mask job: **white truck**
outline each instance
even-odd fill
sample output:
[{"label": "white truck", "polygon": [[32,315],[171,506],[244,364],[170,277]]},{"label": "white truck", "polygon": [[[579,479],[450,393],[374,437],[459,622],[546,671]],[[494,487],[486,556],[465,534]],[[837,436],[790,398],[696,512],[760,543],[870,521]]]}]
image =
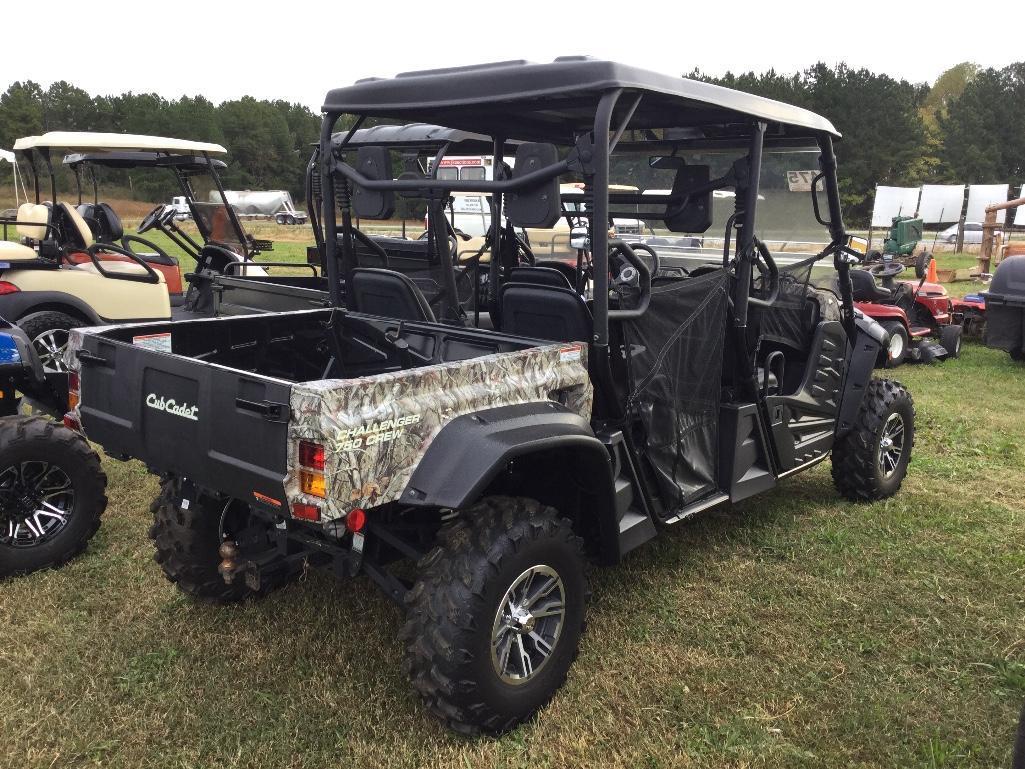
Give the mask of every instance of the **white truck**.
[{"label": "white truck", "polygon": [[[305,224],[308,218],[307,213],[297,209],[289,192],[285,190],[245,191],[225,190],[226,199],[239,215],[257,218],[273,218],[277,223],[290,225]],[[220,194],[216,189],[210,192],[210,202],[219,202]]]}]

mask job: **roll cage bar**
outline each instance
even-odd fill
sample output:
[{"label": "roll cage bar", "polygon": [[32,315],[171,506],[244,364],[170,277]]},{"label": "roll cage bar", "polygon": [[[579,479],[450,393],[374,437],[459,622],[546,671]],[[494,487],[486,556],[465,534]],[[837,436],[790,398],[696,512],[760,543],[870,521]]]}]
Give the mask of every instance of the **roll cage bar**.
[{"label": "roll cage bar", "polygon": [[[532,187],[571,171],[585,177],[585,199],[592,203],[589,231],[594,272],[592,338],[594,373],[611,388],[612,379],[609,352],[609,320],[626,311],[609,309],[609,228],[595,224],[610,221],[610,199],[631,203],[639,197],[626,193],[609,193],[611,155],[629,127],[630,121],[647,94],[622,87],[611,87],[599,92],[590,132],[577,133],[572,144],[560,142],[568,151],[562,160],[517,177],[488,180],[438,180],[436,174],[418,179],[370,179],[341,158],[346,148],[367,117],[377,117],[370,110],[357,114],[337,108],[324,111],[320,147],[332,147],[332,152],[321,152],[319,159],[323,199],[324,251],[332,304],[341,305],[341,284],[334,176],[371,191],[418,192],[430,200],[454,192],[491,194],[492,222],[501,222],[504,195]],[[811,188],[816,218],[827,228],[832,242],[815,258],[833,255],[838,277],[843,323],[851,340],[855,335],[853,302],[849,270],[853,257],[846,247],[847,236],[842,218],[831,131],[805,127],[800,136],[769,135],[769,121],[749,116],[742,125],[732,124],[732,134],[727,140],[696,137],[699,146],[736,146],[747,140],[748,176],[738,190],[738,211],[742,211],[735,262],[736,288],[732,304],[732,324],[742,349],[747,329],[751,282],[760,244],[756,236],[756,215],[763,147],[775,145],[787,146],[796,140],[815,142],[820,152],[820,172]],[[355,263],[351,212],[347,205],[342,210],[341,253],[347,274]],[[490,273],[491,286],[499,280],[501,227],[492,227]],[[659,139],[648,129],[653,142],[626,142],[630,148],[690,146],[688,139]],[[492,133],[492,153],[496,170],[502,168],[509,136]],[[354,114],[356,120],[340,142],[333,136],[334,126],[343,114]],[[816,194],[820,182],[825,194],[829,219],[822,218]],[[615,125],[612,120],[622,100],[625,104]],[[741,190],[744,196],[743,209],[739,209]],[[745,369],[753,365],[743,355]],[[648,195],[644,202],[661,202]],[[439,151],[443,155],[450,145],[444,144]],[[741,373],[750,379],[753,372],[746,370]],[[692,195],[700,191],[696,188],[683,194]]]}]

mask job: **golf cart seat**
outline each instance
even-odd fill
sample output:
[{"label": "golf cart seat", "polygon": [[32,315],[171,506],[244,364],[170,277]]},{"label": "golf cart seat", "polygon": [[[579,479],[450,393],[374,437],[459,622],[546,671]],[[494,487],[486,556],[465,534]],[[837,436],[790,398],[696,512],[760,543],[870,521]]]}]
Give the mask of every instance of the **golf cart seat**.
[{"label": "golf cart seat", "polygon": [[865,270],[855,269],[850,271],[854,301],[884,303],[894,303],[899,293],[898,289],[888,289],[878,284],[874,276]]},{"label": "golf cart seat", "polygon": [[591,314],[581,296],[567,286],[556,286],[537,283],[506,283],[499,289],[499,303],[502,332],[520,336],[566,342],[574,341],[585,342],[590,340],[593,326]]},{"label": "golf cart seat", "polygon": [[51,206],[26,202],[20,205],[17,211],[17,225],[16,229],[19,236],[34,241],[41,241],[47,237],[47,226],[50,222],[51,216]]},{"label": "golf cart seat", "polygon": [[29,246],[11,241],[0,241],[0,262],[31,260],[35,260],[38,256],[35,250]]},{"label": "golf cart seat", "polygon": [[416,322],[436,322],[436,318],[429,304],[420,289],[406,276],[394,271],[377,268],[358,268],[353,271],[349,293],[352,310],[357,312]]}]

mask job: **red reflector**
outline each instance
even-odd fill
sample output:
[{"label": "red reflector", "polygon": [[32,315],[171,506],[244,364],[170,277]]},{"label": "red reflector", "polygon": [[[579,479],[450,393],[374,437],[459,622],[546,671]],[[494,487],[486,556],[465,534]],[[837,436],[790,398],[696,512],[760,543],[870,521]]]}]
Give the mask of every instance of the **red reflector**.
[{"label": "red reflector", "polygon": [[319,521],[321,513],[320,507],[313,505],[302,503],[292,503],[292,514],[294,518],[310,521]]},{"label": "red reflector", "polygon": [[347,515],[345,519],[346,526],[349,531],[355,533],[362,530],[366,521],[366,514],[363,509],[357,508],[350,511]]},{"label": "red reflector", "polygon": [[323,471],[325,466],[325,454],[323,445],[305,441],[299,441],[299,462],[302,466]]},{"label": "red reflector", "polygon": [[81,427],[77,420],[73,417],[71,413],[67,413],[63,418],[63,422],[64,426],[68,428],[77,432],[81,432]]},{"label": "red reflector", "polygon": [[76,392],[80,391],[80,385],[79,376],[78,372],[70,372],[69,374],[68,383],[69,391]]},{"label": "red reflector", "polygon": [[14,284],[7,281],[0,281],[0,295],[5,295],[15,293],[21,290]]}]

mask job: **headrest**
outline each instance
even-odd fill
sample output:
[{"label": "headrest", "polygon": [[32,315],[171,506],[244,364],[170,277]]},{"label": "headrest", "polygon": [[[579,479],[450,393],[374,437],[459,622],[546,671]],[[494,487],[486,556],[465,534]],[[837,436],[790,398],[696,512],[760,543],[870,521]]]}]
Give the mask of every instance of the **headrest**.
[{"label": "headrest", "polygon": [[96,204],[95,216],[98,222],[100,229],[100,233],[103,237],[112,241],[120,241],[124,235],[123,225],[119,217],[109,204],[102,202]]},{"label": "headrest", "polygon": [[50,208],[45,205],[26,202],[19,206],[17,214],[17,232],[20,236],[34,240],[42,240],[46,237],[47,229],[45,225],[50,222]]},{"label": "headrest", "polygon": [[[383,191],[366,190],[357,185],[353,189],[352,204],[353,213],[359,218],[374,219],[389,219],[394,212],[394,194],[391,190]],[[355,169],[366,178],[374,180],[390,180],[392,176],[390,157],[387,149],[383,147],[365,146],[358,149],[356,156]]]},{"label": "headrest", "polygon": [[[560,186],[558,175],[547,181],[506,195],[506,216],[514,226],[544,229],[553,227],[561,216]],[[546,143],[524,143],[517,147],[515,155],[515,164],[512,175],[513,180],[559,162],[556,146]]]},{"label": "headrest", "polygon": [[80,249],[86,249],[94,242],[92,234],[85,221],[75,208],[66,202],[61,202],[58,207],[61,212],[63,234],[67,245]]},{"label": "headrest", "polygon": [[677,169],[670,195],[672,202],[668,203],[665,223],[670,232],[702,233],[708,230],[712,223],[712,204],[713,196],[711,190],[693,195],[687,200],[686,206],[681,209],[680,205],[686,197],[686,192],[710,181],[710,167],[706,165],[687,165]]}]

